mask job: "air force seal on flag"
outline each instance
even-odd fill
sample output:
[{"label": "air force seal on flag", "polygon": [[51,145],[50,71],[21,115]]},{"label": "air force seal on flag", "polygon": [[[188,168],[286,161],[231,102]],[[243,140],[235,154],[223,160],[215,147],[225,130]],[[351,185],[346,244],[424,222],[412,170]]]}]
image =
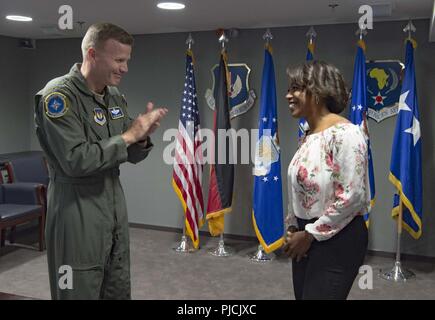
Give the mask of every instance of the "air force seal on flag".
[{"label": "air force seal on flag", "polygon": [[97,107],[99,108],[94,108],[94,119],[96,123],[102,126],[106,123],[106,119],[105,114],[103,110],[104,109]]},{"label": "air force seal on flag", "polygon": [[110,115],[112,119],[116,119],[123,118],[124,116],[122,109],[119,107],[111,107],[113,108],[109,108]]},{"label": "air force seal on flag", "polygon": [[271,165],[279,160],[279,153],[280,149],[276,133],[273,138],[269,135],[263,135],[258,141],[256,145],[255,154],[255,159],[254,176],[263,176],[268,175],[270,171]]},{"label": "air force seal on flag", "polygon": [[[255,93],[253,89],[250,90],[248,80],[249,80],[250,68],[245,64],[228,64],[229,75],[231,80],[229,103],[230,113],[230,118],[236,117],[248,111],[254,104],[256,97]],[[217,64],[211,69],[213,81],[212,88],[206,90],[205,96],[207,103],[213,111],[215,107],[215,102],[213,94],[215,89],[215,82],[218,77],[219,65]]]},{"label": "air force seal on flag", "polygon": [[379,122],[398,113],[398,103],[401,90],[401,76],[404,65],[399,61],[392,60],[386,61],[379,60],[381,61],[372,61],[366,62],[366,70],[367,74],[366,78],[367,84],[367,94],[368,116],[378,122]]},{"label": "air force seal on flag", "polygon": [[69,107],[67,97],[61,93],[57,92],[53,92],[46,97],[44,101],[45,111],[46,115],[51,118],[57,118],[61,117],[67,112]]}]

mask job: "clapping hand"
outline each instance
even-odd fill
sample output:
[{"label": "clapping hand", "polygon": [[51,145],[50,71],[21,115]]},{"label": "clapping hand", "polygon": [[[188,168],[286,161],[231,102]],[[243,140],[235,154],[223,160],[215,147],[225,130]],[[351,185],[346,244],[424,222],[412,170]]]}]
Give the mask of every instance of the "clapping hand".
[{"label": "clapping hand", "polygon": [[127,145],[128,146],[139,141],[143,141],[146,140],[147,136],[151,134],[160,126],[160,122],[165,116],[168,112],[168,108],[160,108],[154,109],[154,105],[152,102],[148,102],[146,112],[139,114],[137,118],[133,122],[130,127],[122,136]]}]

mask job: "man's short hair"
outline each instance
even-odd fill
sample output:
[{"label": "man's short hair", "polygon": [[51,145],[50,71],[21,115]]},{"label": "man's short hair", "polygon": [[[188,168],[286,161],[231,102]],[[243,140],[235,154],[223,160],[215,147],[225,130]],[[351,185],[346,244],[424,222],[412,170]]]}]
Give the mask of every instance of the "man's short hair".
[{"label": "man's short hair", "polygon": [[90,26],[85,35],[82,41],[81,47],[83,56],[84,58],[89,48],[101,48],[107,40],[112,39],[124,44],[128,45],[133,46],[134,40],[132,36],[126,31],[120,27],[116,25],[109,23],[97,23]]}]

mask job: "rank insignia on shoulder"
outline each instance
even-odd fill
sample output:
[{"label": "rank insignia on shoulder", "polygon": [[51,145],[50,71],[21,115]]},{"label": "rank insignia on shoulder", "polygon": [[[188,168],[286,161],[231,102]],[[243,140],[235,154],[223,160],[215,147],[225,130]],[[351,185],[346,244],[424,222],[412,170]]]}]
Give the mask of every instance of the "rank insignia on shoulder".
[{"label": "rank insignia on shoulder", "polygon": [[125,117],[123,111],[121,107],[111,107],[113,108],[109,108],[109,111],[112,119],[117,119]]},{"label": "rank insignia on shoulder", "polygon": [[57,118],[61,117],[68,111],[69,105],[67,97],[63,94],[58,92],[53,92],[46,97],[44,101],[45,112],[48,117],[53,118]]},{"label": "rank insignia on shoulder", "polygon": [[102,126],[106,123],[106,117],[104,112],[102,108],[94,108],[94,119],[96,123]]}]

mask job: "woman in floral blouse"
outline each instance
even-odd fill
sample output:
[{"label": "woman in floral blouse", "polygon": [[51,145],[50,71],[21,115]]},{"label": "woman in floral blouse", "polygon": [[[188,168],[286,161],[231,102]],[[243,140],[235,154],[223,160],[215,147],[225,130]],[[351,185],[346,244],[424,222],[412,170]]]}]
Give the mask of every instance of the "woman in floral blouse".
[{"label": "woman in floral blouse", "polygon": [[289,207],[287,219],[288,229],[284,251],[292,260],[293,283],[296,299],[346,299],[366,255],[368,236],[363,216],[368,210],[367,149],[366,136],[362,128],[351,123],[345,118],[339,115],[345,108],[348,102],[348,93],[342,76],[337,68],[327,63],[315,61],[289,71],[289,88],[287,96],[291,115],[297,118],[304,117],[308,123],[309,129],[301,140],[299,147],[288,167],[288,181]]}]

